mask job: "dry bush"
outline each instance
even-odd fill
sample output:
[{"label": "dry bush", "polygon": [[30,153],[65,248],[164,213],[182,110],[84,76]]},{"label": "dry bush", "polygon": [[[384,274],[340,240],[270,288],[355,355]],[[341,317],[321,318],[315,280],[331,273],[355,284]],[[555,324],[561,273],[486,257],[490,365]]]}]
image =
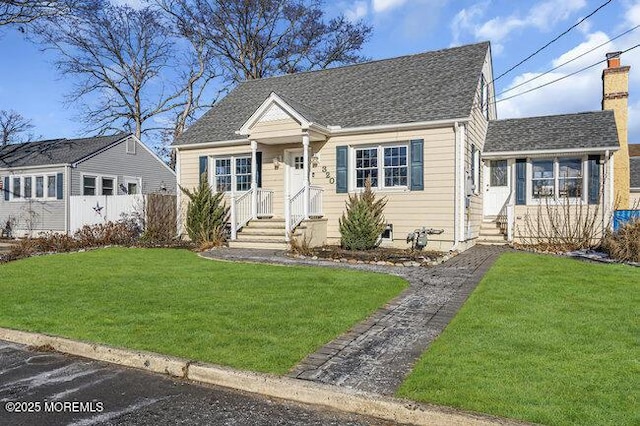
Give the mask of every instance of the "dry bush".
[{"label": "dry bush", "polygon": [[618,260],[632,262],[640,262],[640,220],[634,220],[623,225],[616,231],[612,233],[608,233],[603,240],[601,247],[610,257]]},{"label": "dry bush", "polygon": [[289,235],[289,240],[290,252],[297,255],[308,256],[312,256],[314,253],[313,249],[310,247],[310,243],[311,237],[307,237],[306,233],[300,238],[296,238],[291,231]]},{"label": "dry bush", "polygon": [[144,209],[144,231],[142,236],[142,240],[149,243],[164,244],[174,241],[177,237],[177,211],[176,196],[167,194],[149,194],[146,198]]}]

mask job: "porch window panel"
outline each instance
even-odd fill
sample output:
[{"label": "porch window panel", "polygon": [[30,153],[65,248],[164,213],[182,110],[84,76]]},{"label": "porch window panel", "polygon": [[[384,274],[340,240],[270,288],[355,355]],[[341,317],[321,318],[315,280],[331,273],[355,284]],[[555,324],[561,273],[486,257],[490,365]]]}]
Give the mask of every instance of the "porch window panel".
[{"label": "porch window panel", "polygon": [[13,197],[16,198],[20,198],[21,196],[21,178],[19,177],[14,177],[13,180]]},{"label": "porch window panel", "polygon": [[558,186],[558,193],[559,197],[563,197],[578,198],[582,197],[582,188],[583,184],[582,175],[582,161],[579,159],[572,158],[574,159],[559,159]]},{"label": "porch window panel", "polygon": [[547,197],[553,197],[555,193],[554,160],[534,160],[532,163],[532,196],[537,199]]},{"label": "porch window panel", "polygon": [[43,198],[44,196],[44,177],[42,176],[36,176],[35,181],[35,197],[38,198]]},{"label": "porch window panel", "polygon": [[408,169],[407,146],[401,146],[399,147],[390,147],[384,148],[384,187],[407,186]]},{"label": "porch window panel", "polygon": [[356,149],[356,188],[365,188],[365,183],[367,178],[371,178],[372,187],[378,187],[378,148],[365,148],[363,149]]},{"label": "porch window panel", "polygon": [[33,188],[32,183],[32,177],[25,177],[24,180],[24,198],[32,198],[32,192]]}]

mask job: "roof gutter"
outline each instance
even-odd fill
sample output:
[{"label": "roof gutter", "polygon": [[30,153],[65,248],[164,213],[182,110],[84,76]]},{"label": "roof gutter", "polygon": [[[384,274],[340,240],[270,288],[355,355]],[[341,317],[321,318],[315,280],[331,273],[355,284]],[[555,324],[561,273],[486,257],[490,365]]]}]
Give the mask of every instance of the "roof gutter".
[{"label": "roof gutter", "polygon": [[397,131],[443,127],[454,127],[461,123],[465,123],[470,121],[470,117],[463,118],[429,121],[409,123],[404,123],[385,125],[354,127],[349,127],[343,128],[339,126],[327,126],[331,136],[356,134],[363,133],[375,133],[393,131]]},{"label": "roof gutter", "polygon": [[543,155],[566,154],[578,154],[598,152],[603,153],[610,151],[616,151],[620,149],[619,147],[607,147],[585,148],[572,148],[560,149],[538,150],[516,151],[483,152],[482,157],[486,159],[510,157],[523,156]]},{"label": "roof gutter", "polygon": [[250,144],[250,139],[238,139],[236,140],[217,141],[211,142],[199,143],[178,145],[174,145],[170,148],[178,150],[185,150],[207,148],[218,147],[239,145]]},{"label": "roof gutter", "polygon": [[30,166],[7,167],[0,167],[0,170],[4,170],[11,171],[20,170],[41,169],[58,167],[65,167],[71,165],[68,163],[60,163],[56,164],[49,164]]}]

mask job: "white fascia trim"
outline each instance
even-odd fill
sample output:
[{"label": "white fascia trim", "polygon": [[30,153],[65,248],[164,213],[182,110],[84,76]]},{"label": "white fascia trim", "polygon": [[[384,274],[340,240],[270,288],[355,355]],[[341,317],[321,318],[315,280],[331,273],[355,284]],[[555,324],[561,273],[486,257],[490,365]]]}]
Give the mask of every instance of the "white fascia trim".
[{"label": "white fascia trim", "polygon": [[238,145],[238,146],[245,145],[250,145],[250,139],[238,139],[236,140],[216,141],[212,142],[196,143],[190,144],[178,145],[171,147],[178,151],[195,149],[210,148],[229,146],[233,146]]},{"label": "white fascia trim", "polygon": [[[13,174],[20,173],[24,170],[38,169],[57,168],[66,167],[71,165],[67,163],[61,163],[59,164],[50,164],[35,166],[23,166],[10,168],[6,168],[0,169],[0,173],[8,172]],[[51,173],[49,172],[43,172],[41,173]]]},{"label": "white fascia trim", "polygon": [[284,110],[300,123],[303,128],[307,128],[312,124],[278,95],[274,92],[272,92],[241,127],[236,133],[240,135],[249,135],[249,128],[255,124],[266,110],[272,105],[275,104]]},{"label": "white fascia trim", "polygon": [[78,160],[71,164],[71,167],[75,168],[78,164],[87,160],[119,144],[123,141],[134,135],[130,134],[126,135],[110,144],[84,157]]},{"label": "white fascia trim", "polygon": [[455,126],[456,123],[465,123],[471,121],[470,117],[463,118],[442,120],[419,122],[369,126],[346,128],[342,128],[338,126],[329,126],[328,128],[331,136],[338,135],[344,135],[366,133],[371,133],[393,131],[411,130],[418,129],[444,127]]},{"label": "white fascia trim", "polygon": [[481,154],[484,159],[523,157],[529,156],[550,155],[577,154],[592,153],[600,153],[604,154],[608,151],[616,151],[620,149],[619,147],[608,147],[586,148],[576,147],[578,148],[562,149],[540,150],[518,151],[506,151],[485,153]]}]

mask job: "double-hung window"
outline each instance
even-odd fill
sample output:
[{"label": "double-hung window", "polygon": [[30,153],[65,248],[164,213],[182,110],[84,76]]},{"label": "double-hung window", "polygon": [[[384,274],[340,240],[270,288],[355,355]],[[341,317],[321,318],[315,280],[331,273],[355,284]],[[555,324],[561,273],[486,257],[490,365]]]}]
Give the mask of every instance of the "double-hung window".
[{"label": "double-hung window", "polygon": [[57,192],[56,180],[56,176],[54,175],[50,175],[48,176],[47,177],[47,197],[50,198],[56,198]]},{"label": "double-hung window", "polygon": [[213,185],[216,192],[230,192],[234,187],[236,191],[247,191],[251,189],[251,182],[252,170],[251,157],[247,156],[233,157],[216,158],[213,160],[214,164],[214,168]]},{"label": "double-hung window", "polygon": [[33,178],[30,176],[26,176],[28,177],[24,177],[24,198],[32,198],[33,185],[32,187]]},{"label": "double-hung window", "polygon": [[555,183],[554,164],[553,160],[532,160],[532,194],[533,198],[538,199],[546,197],[553,197],[555,194]]},{"label": "double-hung window", "polygon": [[83,195],[87,196],[91,196],[96,195],[97,178],[94,176],[83,176]]},{"label": "double-hung window", "polygon": [[408,145],[401,145],[399,146],[383,146],[360,148],[355,148],[355,188],[364,188],[367,178],[370,178],[372,187],[377,188],[408,187]]},{"label": "double-hung window", "polygon": [[20,198],[22,197],[21,184],[21,177],[18,176],[14,176],[13,179],[13,189],[12,187],[13,193],[13,198]]},{"label": "double-hung window", "polygon": [[44,196],[44,176],[36,176],[35,179],[35,197],[38,198],[43,198]]},{"label": "double-hung window", "polygon": [[531,161],[532,173],[531,179],[532,195],[533,199],[548,198],[582,198],[583,192],[583,161],[579,158],[562,158],[558,159],[537,159]]}]

